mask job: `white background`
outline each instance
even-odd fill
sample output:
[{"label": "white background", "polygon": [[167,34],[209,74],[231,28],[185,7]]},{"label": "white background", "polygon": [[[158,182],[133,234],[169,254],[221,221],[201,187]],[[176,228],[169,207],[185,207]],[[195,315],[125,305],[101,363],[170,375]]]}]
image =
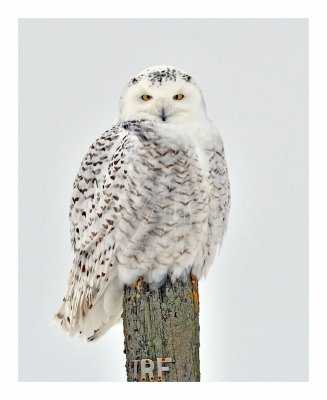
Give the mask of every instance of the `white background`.
[{"label": "white background", "polygon": [[115,122],[118,100],[122,87],[133,74],[150,65],[165,64],[175,65],[188,71],[198,82],[205,96],[209,117],[216,123],[224,139],[232,190],[232,204],[229,229],[223,248],[207,278],[200,286],[201,348],[202,381],[249,381],[304,380],[308,379],[308,225],[307,221],[308,195],[307,141],[308,119],[308,30],[306,20],[63,20],[20,21],[20,71],[19,76],[20,102],[20,171],[19,379],[25,381],[125,381],[122,326],[115,327],[98,343],[84,344],[65,335],[49,323],[64,294],[72,257],[69,240],[68,209],[72,183],[81,159],[91,142]]}]

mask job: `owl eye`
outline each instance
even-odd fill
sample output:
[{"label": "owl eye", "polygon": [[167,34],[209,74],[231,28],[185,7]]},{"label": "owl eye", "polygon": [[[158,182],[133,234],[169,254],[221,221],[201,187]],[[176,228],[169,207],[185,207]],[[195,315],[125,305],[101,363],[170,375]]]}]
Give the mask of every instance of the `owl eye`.
[{"label": "owl eye", "polygon": [[173,99],[176,100],[181,100],[185,97],[184,96],[183,94],[177,94],[173,96]]},{"label": "owl eye", "polygon": [[144,101],[148,101],[152,99],[152,96],[151,96],[147,94],[143,94],[141,97],[142,100]]}]

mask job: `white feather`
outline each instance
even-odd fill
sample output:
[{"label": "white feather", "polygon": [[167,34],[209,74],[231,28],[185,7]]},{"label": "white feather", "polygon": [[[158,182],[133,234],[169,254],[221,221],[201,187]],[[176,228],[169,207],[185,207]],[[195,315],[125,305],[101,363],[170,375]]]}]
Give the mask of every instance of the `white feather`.
[{"label": "white feather", "polygon": [[[151,67],[136,75],[126,87],[120,101],[120,123],[102,135],[90,148],[83,160],[75,181],[70,211],[71,234],[75,257],[66,296],[55,318],[62,327],[72,335],[78,332],[89,341],[96,339],[121,320],[123,291],[124,285],[131,285],[141,276],[154,288],[160,286],[169,274],[173,280],[185,279],[191,271],[199,278],[206,274],[214,258],[217,248],[221,246],[226,229],[230,204],[230,189],[222,139],[211,121],[207,119],[202,93],[191,77],[184,72],[173,67]],[[184,94],[182,100],[176,100],[177,94]]]}]

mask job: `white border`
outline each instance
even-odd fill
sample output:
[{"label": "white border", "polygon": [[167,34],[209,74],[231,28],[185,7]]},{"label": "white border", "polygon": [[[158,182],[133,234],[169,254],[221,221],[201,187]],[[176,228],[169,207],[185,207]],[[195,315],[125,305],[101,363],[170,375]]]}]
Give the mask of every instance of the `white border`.
[{"label": "white border", "polygon": [[[68,398],[88,399],[101,395],[108,397],[115,395],[121,396],[146,397],[152,394],[159,398],[170,395],[199,397],[211,395],[223,399],[301,399],[314,399],[327,398],[325,381],[326,336],[326,268],[325,245],[327,238],[323,228],[326,224],[326,213],[327,201],[324,189],[326,165],[326,119],[324,114],[326,106],[326,49],[325,40],[327,36],[323,10],[319,2],[299,1],[272,1],[268,4],[264,1],[230,1],[225,4],[212,1],[205,7],[207,1],[201,0],[201,10],[197,9],[191,1],[143,1],[139,0],[119,2],[97,1],[78,1],[58,0],[54,2],[29,0],[13,2],[1,7],[2,20],[0,25],[1,49],[1,155],[1,238],[1,242],[5,247],[2,252],[1,275],[2,290],[1,319],[1,370],[0,378],[4,383],[1,387],[9,398],[39,399]],[[133,384],[97,383],[17,383],[17,288],[15,284],[17,280],[17,18],[94,17],[109,18],[118,17],[209,17],[219,18],[254,17],[258,18],[287,17],[310,18],[310,383],[237,383],[171,384],[159,383],[165,386],[158,390],[157,384],[148,386],[140,392]]]}]

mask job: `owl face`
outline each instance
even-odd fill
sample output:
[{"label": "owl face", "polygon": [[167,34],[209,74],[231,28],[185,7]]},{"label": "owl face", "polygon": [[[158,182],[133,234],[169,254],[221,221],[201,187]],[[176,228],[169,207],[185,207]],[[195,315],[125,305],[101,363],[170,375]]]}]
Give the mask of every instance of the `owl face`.
[{"label": "owl face", "polygon": [[180,70],[174,67],[160,66],[158,67],[151,67],[141,72],[131,79],[124,91],[120,103],[120,121],[144,119],[148,120],[152,120],[164,123],[175,123],[189,121],[193,119],[206,117],[205,106],[201,91],[194,82],[191,76]]}]

